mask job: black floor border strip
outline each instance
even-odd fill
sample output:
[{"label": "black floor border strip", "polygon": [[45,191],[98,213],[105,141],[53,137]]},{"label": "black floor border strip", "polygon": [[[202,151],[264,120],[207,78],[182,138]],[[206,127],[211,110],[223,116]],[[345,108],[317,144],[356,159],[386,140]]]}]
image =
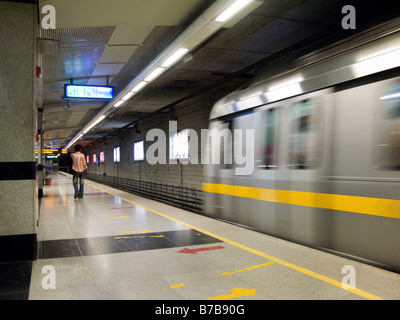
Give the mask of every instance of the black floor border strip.
[{"label": "black floor border strip", "polygon": [[186,229],[184,230],[178,230],[158,232],[129,234],[125,234],[110,236],[85,238],[53,240],[39,241],[38,245],[39,249],[38,259],[42,259],[61,258],[107,254],[140,251],[179,247],[205,244],[220,243],[222,241],[193,229]]},{"label": "black floor border strip", "polygon": [[28,300],[30,287],[33,261],[22,261],[20,262],[0,263],[0,300]]}]

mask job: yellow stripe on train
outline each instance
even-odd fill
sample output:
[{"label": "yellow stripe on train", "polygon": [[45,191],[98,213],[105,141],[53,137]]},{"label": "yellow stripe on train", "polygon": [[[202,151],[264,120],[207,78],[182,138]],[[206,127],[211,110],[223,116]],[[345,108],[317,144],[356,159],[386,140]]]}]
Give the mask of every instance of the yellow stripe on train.
[{"label": "yellow stripe on train", "polygon": [[335,210],[365,214],[400,219],[400,200],[377,198],[353,196],[333,194],[319,193],[296,191],[268,189],[220,184],[203,183],[203,192],[220,194],[252,199],[264,201],[280,203]]}]

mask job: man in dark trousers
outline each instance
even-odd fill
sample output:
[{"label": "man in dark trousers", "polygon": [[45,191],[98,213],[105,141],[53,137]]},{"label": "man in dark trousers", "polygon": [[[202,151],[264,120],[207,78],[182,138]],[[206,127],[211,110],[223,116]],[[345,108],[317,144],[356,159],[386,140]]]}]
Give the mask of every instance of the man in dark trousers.
[{"label": "man in dark trousers", "polygon": [[[75,153],[71,154],[72,159],[73,186],[75,191],[74,198],[83,198],[84,188],[84,177],[87,172],[87,166],[86,162],[85,157],[80,151],[81,150],[81,146],[76,144],[75,149]],[[79,181],[79,186],[78,183],[78,179]]]}]

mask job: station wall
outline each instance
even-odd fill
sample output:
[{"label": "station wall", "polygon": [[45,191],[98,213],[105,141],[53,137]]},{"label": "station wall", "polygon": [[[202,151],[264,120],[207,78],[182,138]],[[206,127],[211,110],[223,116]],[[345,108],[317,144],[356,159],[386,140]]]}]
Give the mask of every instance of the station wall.
[{"label": "station wall", "polygon": [[[106,138],[105,142],[98,144],[94,147],[89,147],[84,150],[84,154],[89,156],[88,172],[92,174],[134,179],[137,180],[201,190],[203,175],[203,166],[201,163],[201,129],[207,129],[209,126],[209,117],[211,109],[213,105],[219,97],[208,94],[203,94],[202,96],[192,100],[187,101],[175,107],[173,112],[169,111],[164,114],[157,114],[145,120],[138,125],[138,131],[135,129],[129,130],[117,138]],[[198,164],[181,164],[178,160],[178,164],[169,164],[169,121],[177,121],[177,131],[184,129],[192,129],[196,131],[198,135]],[[152,129],[161,129],[165,134],[166,140],[166,144],[164,148],[159,148],[160,154],[167,163],[150,165],[146,159],[143,161],[134,161],[134,143],[144,139],[144,147],[145,155],[148,147],[155,143],[154,141],[146,141],[146,133]],[[101,151],[104,151],[105,163],[93,164],[93,154],[95,153],[98,158]],[[113,153],[115,147],[120,147],[120,163],[113,162]],[[197,156],[191,153],[191,157]]]}]

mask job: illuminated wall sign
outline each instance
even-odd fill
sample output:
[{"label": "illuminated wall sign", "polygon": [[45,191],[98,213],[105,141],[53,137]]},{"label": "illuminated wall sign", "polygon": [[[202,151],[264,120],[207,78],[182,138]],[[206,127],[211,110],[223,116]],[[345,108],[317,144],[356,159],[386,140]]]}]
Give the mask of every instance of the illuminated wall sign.
[{"label": "illuminated wall sign", "polygon": [[79,85],[65,85],[65,91],[64,93],[66,98],[72,98],[95,99],[114,99],[114,88],[112,87],[95,86]]},{"label": "illuminated wall sign", "polygon": [[114,147],[114,162],[120,162],[120,147],[116,147],[115,149]]},{"label": "illuminated wall sign", "polygon": [[[58,154],[60,150],[58,149],[42,149],[42,154],[49,154],[53,155],[54,153]],[[38,152],[38,151],[36,148],[35,151],[36,155]]]},{"label": "illuminated wall sign", "polygon": [[170,159],[188,159],[189,157],[189,129],[186,129],[181,131],[170,136]]},{"label": "illuminated wall sign", "polygon": [[144,159],[144,142],[143,140],[135,143],[134,144],[134,161],[143,161]]},{"label": "illuminated wall sign", "polygon": [[104,151],[101,151],[100,154],[100,163],[104,163]]}]

